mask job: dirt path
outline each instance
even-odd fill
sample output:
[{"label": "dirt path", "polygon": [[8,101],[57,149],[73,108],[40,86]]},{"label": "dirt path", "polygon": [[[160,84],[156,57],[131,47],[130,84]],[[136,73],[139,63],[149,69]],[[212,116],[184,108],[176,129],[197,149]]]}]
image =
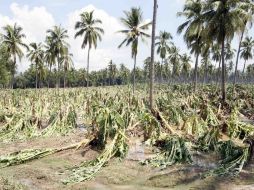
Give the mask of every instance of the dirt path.
[{"label": "dirt path", "polygon": [[[90,149],[75,151],[71,150],[52,155],[42,159],[33,161],[22,165],[5,168],[0,170],[0,190],[12,190],[16,189],[33,190],[91,190],[163,190],[169,189],[176,190],[218,190],[254,190],[254,172],[253,165],[249,166],[246,171],[239,176],[234,178],[226,177],[221,177],[201,179],[200,174],[204,172],[209,166],[206,158],[197,158],[194,165],[178,165],[161,170],[147,166],[140,166],[139,161],[150,155],[145,151],[140,143],[135,142],[131,149],[127,159],[121,161],[114,159],[109,163],[107,167],[103,168],[96,177],[90,181],[71,185],[63,185],[62,180],[68,178],[68,174],[67,169],[83,161],[95,158],[98,153]],[[12,144],[0,144],[0,155],[26,148],[59,147],[78,142],[85,136],[81,133],[77,133],[66,137],[58,137],[52,138],[31,140],[27,142],[16,143]]]}]

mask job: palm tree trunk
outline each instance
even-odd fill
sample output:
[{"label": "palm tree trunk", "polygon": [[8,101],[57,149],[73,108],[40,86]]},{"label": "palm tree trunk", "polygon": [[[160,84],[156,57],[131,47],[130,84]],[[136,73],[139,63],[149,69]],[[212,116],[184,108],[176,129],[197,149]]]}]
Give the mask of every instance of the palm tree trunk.
[{"label": "palm tree trunk", "polygon": [[152,111],[154,104],[153,96],[154,84],[154,59],[155,43],[155,35],[156,27],[157,13],[158,3],[157,5],[157,0],[154,0],[153,15],[152,31],[152,35],[151,50],[151,54],[150,71],[150,95],[149,100],[150,104],[150,108]]},{"label": "palm tree trunk", "polygon": [[136,59],[137,55],[135,53],[134,58],[134,63],[133,76],[133,96],[135,92],[135,90],[136,80],[135,82],[136,78],[135,79],[136,71]]},{"label": "palm tree trunk", "polygon": [[221,64],[222,58],[220,57],[218,71],[217,70],[216,84],[217,87],[219,80],[221,72]]},{"label": "palm tree trunk", "polygon": [[48,76],[48,89],[50,86],[50,79],[51,71],[51,67],[50,65]]},{"label": "palm tree trunk", "polygon": [[64,88],[66,88],[66,69],[64,72]]},{"label": "palm tree trunk", "polygon": [[208,84],[207,83],[208,79],[207,81],[208,77],[208,67],[207,60],[205,64],[205,69],[204,80],[204,84]]},{"label": "palm tree trunk", "polygon": [[163,81],[162,72],[163,74],[163,65],[164,59],[162,58],[161,66],[160,71],[160,83],[164,82]]},{"label": "palm tree trunk", "polygon": [[241,49],[241,45],[243,38],[245,30],[245,26],[244,29],[242,32],[238,48],[237,56],[236,61],[235,69],[233,83],[233,93],[235,93],[235,87],[237,78],[237,74],[239,59]]},{"label": "palm tree trunk", "polygon": [[224,39],[222,41],[221,58],[222,56],[222,70],[221,74],[222,73],[221,75],[222,79],[221,84],[222,96],[222,100],[224,104],[226,101],[226,94],[225,79],[225,61],[224,57],[225,51],[225,36]]},{"label": "palm tree trunk", "polygon": [[16,56],[14,53],[14,57],[13,68],[12,74],[11,85],[11,89],[13,89],[14,85],[15,69],[16,65]]},{"label": "palm tree trunk", "polygon": [[36,70],[35,68],[36,76],[36,90],[38,87],[38,67],[37,63],[35,64]]},{"label": "palm tree trunk", "polygon": [[243,77],[244,76],[246,65],[247,60],[245,60],[244,63],[243,71],[242,72]]},{"label": "palm tree trunk", "polygon": [[58,71],[57,78],[58,76],[57,82],[58,80],[57,84],[58,82],[57,87],[58,88],[60,88],[60,59],[58,54]]},{"label": "palm tree trunk", "polygon": [[245,59],[244,64],[244,65],[242,73],[243,82],[245,82],[245,71],[247,59],[246,61]]},{"label": "palm tree trunk", "polygon": [[88,49],[87,63],[87,77],[86,75],[87,81],[87,87],[89,87],[89,68],[90,54],[90,48],[91,50],[90,43]]},{"label": "palm tree trunk", "polygon": [[197,53],[196,58],[195,66],[194,73],[193,81],[194,85],[194,92],[196,92],[197,85],[198,73],[197,75],[198,71],[197,73],[198,68],[199,54],[200,53]]}]

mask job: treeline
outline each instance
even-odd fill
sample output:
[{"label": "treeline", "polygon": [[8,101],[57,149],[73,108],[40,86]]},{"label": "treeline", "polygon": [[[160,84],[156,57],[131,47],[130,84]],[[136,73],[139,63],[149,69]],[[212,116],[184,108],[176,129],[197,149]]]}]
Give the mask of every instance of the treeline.
[{"label": "treeline", "polygon": [[[178,12],[177,16],[185,17],[185,21],[177,29],[178,34],[182,34],[190,53],[181,53],[179,49],[175,44],[172,35],[166,31],[161,31],[157,36],[153,25],[152,45],[151,50],[156,51],[160,61],[154,61],[154,52],[151,57],[144,60],[143,67],[137,67],[137,57],[140,43],[151,37],[148,31],[153,22],[146,22],[141,9],[133,7],[128,11],[124,11],[124,15],[120,20],[124,26],[124,30],[117,31],[124,35],[123,41],[119,44],[118,48],[125,46],[130,47],[130,54],[133,59],[133,69],[129,69],[123,64],[118,66],[112,60],[105,69],[90,72],[90,51],[95,50],[98,44],[102,39],[104,33],[102,21],[94,16],[94,11],[85,12],[80,15],[80,20],[76,22],[74,27],[76,31],[74,38],[82,37],[82,44],[81,48],[87,50],[87,55],[86,68],[77,70],[73,65],[72,54],[70,51],[70,46],[67,42],[69,37],[66,29],[60,26],[55,26],[47,31],[44,42],[38,43],[24,44],[25,35],[22,28],[17,24],[4,26],[0,41],[0,83],[1,87],[19,88],[66,87],[92,86],[132,84],[134,93],[136,82],[144,83],[151,79],[151,85],[155,77],[155,82],[164,83],[188,83],[192,82],[194,91],[196,90],[197,83],[209,83],[213,82],[217,83],[221,82],[223,101],[226,93],[225,85],[226,81],[233,81],[234,85],[238,82],[253,82],[254,72],[254,64],[248,64],[253,58],[254,41],[252,37],[245,32],[253,25],[248,25],[253,22],[254,8],[253,0],[236,1],[224,0],[209,1],[193,0],[186,0],[182,12]],[[17,59],[21,60],[25,55],[31,63],[28,70],[23,73],[17,73]],[[240,33],[241,37],[237,49],[232,48],[232,42],[236,33]],[[157,1],[154,0],[154,10],[157,10]],[[239,70],[239,63],[243,64],[243,69]],[[195,59],[195,63],[192,64],[191,54]],[[195,65],[194,69],[190,65]]]}]

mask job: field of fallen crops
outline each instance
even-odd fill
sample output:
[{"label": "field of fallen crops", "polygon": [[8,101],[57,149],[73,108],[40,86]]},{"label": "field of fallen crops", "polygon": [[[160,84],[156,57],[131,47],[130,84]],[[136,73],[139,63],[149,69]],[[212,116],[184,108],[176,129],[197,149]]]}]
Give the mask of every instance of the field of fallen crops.
[{"label": "field of fallen crops", "polygon": [[194,189],[226,189],[227,184],[231,185],[231,189],[246,188],[254,184],[253,172],[254,130],[254,86],[237,86],[235,97],[232,96],[232,87],[228,86],[227,104],[221,105],[218,86],[200,86],[198,92],[194,93],[189,85],[174,86],[158,86],[155,92],[156,105],[154,110],[150,111],[148,105],[148,93],[145,88],[140,86],[134,97],[127,86],[119,87],[83,88],[71,89],[1,90],[0,107],[0,185],[5,189],[78,189],[82,188],[91,189]]}]

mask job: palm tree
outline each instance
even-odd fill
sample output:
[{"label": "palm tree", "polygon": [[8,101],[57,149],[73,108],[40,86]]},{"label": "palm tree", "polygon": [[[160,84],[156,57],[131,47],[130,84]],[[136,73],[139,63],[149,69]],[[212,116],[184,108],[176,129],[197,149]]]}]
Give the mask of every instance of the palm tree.
[{"label": "palm tree", "polygon": [[206,21],[206,28],[205,30],[206,38],[210,40],[216,40],[218,44],[221,44],[222,69],[222,76],[221,74],[222,81],[221,85],[222,95],[222,101],[224,102],[226,101],[225,70],[225,42],[231,42],[236,32],[241,30],[244,26],[244,21],[241,19],[246,17],[246,12],[240,8],[240,1],[234,0],[207,0],[205,6],[203,15]]},{"label": "palm tree", "polygon": [[109,62],[108,68],[110,81],[110,85],[114,85],[115,78],[117,71],[116,65],[114,64],[112,60]]},{"label": "palm tree", "polygon": [[245,70],[246,66],[246,63],[248,60],[253,58],[253,57],[254,41],[252,37],[246,37],[244,41],[242,42],[241,47],[242,47],[241,52],[241,58],[244,59],[244,65],[242,73],[244,75]]},{"label": "palm tree", "polygon": [[202,70],[204,71],[203,74],[203,83],[207,83],[208,75],[208,71],[209,65],[211,65],[210,57],[210,53],[208,50],[208,52],[204,54],[202,59],[201,62],[204,69]]},{"label": "palm tree", "polygon": [[[248,22],[252,23],[253,19],[254,11],[254,6],[253,2],[254,2],[253,0],[244,0],[241,5],[242,8],[246,10],[248,14],[247,14],[245,18],[241,18],[244,19],[244,25],[241,32],[241,36],[240,39],[237,53],[235,69],[234,80],[233,85],[234,91],[235,93],[235,87],[237,75],[238,68],[238,64],[241,50],[241,46],[245,31],[246,31],[246,27]],[[252,27],[252,24],[251,25]]]},{"label": "palm tree", "polygon": [[80,15],[80,19],[82,20],[76,22],[75,26],[75,30],[78,30],[75,35],[75,38],[84,36],[83,37],[83,39],[81,48],[84,49],[88,46],[87,63],[87,88],[89,85],[89,71],[90,55],[90,51],[93,46],[96,50],[97,46],[98,40],[101,41],[102,39],[102,35],[104,34],[104,30],[98,25],[102,24],[102,21],[99,19],[94,18],[94,11],[90,11],[92,12],[84,12]]},{"label": "palm tree", "polygon": [[138,52],[139,39],[141,38],[142,41],[151,36],[149,34],[145,33],[147,29],[148,30],[151,23],[143,23],[143,17],[142,12],[140,8],[131,8],[131,10],[129,11],[124,11],[125,17],[121,18],[122,25],[123,24],[126,28],[125,30],[117,31],[126,35],[126,37],[118,47],[119,48],[121,48],[125,43],[127,47],[128,46],[131,45],[131,53],[132,57],[134,60],[133,79],[133,93],[134,95],[135,87],[135,80],[136,60]]},{"label": "palm tree", "polygon": [[191,67],[191,63],[190,65],[191,61],[191,57],[189,56],[185,53],[185,55],[184,53],[182,57],[181,55],[182,69],[181,68],[182,72],[182,73],[184,77],[185,77],[187,78],[184,78],[188,80],[190,73]]},{"label": "palm tree", "polygon": [[169,50],[169,55],[168,59],[171,64],[173,65],[172,74],[173,77],[181,75],[180,74],[180,60],[181,58],[180,51],[176,46],[172,46]]},{"label": "palm tree", "polygon": [[194,72],[193,80],[194,86],[194,91],[196,91],[197,82],[198,74],[198,66],[199,58],[201,51],[203,41],[202,34],[203,36],[204,26],[204,19],[202,14],[203,8],[203,4],[201,0],[187,0],[184,6],[183,12],[179,12],[177,16],[182,16],[186,17],[187,21],[186,21],[178,27],[178,33],[182,33],[185,29],[184,39],[187,44],[188,48],[191,48],[191,53],[194,53],[196,57],[195,67]]},{"label": "palm tree", "polygon": [[158,5],[157,0],[154,0],[153,11],[153,17],[152,28],[152,32],[151,49],[151,55],[150,72],[150,92],[149,99],[150,105],[150,109],[153,110],[153,106],[154,102],[153,97],[154,81],[154,57],[155,41],[156,24],[157,20],[157,13]]},{"label": "palm tree", "polygon": [[124,84],[128,84],[129,82],[130,71],[124,64],[120,64],[120,70],[119,68],[120,75],[122,79]]},{"label": "palm tree", "polygon": [[66,74],[73,66],[73,59],[72,61],[73,54],[69,53],[69,52],[68,48],[65,48],[64,52],[65,51],[63,56],[60,58],[60,62],[62,62],[59,64],[63,65],[64,71],[64,89],[66,86]]},{"label": "palm tree", "polygon": [[[155,46],[159,47],[157,49],[157,54],[159,54],[161,59],[161,69],[162,67],[164,62],[164,60],[167,54],[168,50],[169,49],[170,49],[169,45],[170,43],[172,44],[169,40],[173,39],[172,38],[171,34],[165,31],[161,31],[159,36],[157,36],[156,35],[155,40],[157,40],[157,41],[155,44]],[[160,77],[160,82],[162,82],[162,69],[161,70]]]},{"label": "palm tree", "polygon": [[217,73],[216,80],[216,85],[218,84],[220,72],[221,64],[221,49],[219,44],[214,44],[211,49],[212,55],[212,60],[216,62],[217,63],[218,63]]},{"label": "palm tree", "polygon": [[4,34],[2,34],[2,43],[7,47],[7,51],[13,58],[12,72],[11,87],[13,89],[15,71],[16,67],[16,60],[18,56],[19,60],[24,56],[24,54],[21,48],[24,47],[28,50],[29,49],[27,45],[23,42],[23,40],[26,36],[22,33],[23,29],[23,28],[17,25],[17,23],[15,23],[14,26],[8,25],[4,27],[3,26]]},{"label": "palm tree", "polygon": [[151,61],[151,57],[147,57],[144,61],[144,68],[143,66],[144,72],[145,80],[146,82],[148,78],[149,80],[149,76]]},{"label": "palm tree", "polygon": [[48,89],[50,86],[50,79],[52,75],[52,68],[55,64],[55,57],[52,47],[51,49],[51,44],[50,39],[46,39],[45,52],[45,54],[44,59],[49,69],[49,72],[47,73],[48,83]]},{"label": "palm tree", "polygon": [[38,87],[38,76],[39,68],[41,69],[43,67],[44,61],[44,52],[42,48],[43,47],[41,43],[37,44],[38,43],[31,43],[30,45],[30,49],[27,55],[27,56],[31,62],[35,64],[36,74],[36,90]]},{"label": "palm tree", "polygon": [[46,42],[48,43],[50,48],[50,52],[52,53],[54,60],[57,60],[58,76],[57,74],[58,82],[57,86],[59,89],[60,85],[60,76],[61,62],[61,58],[65,53],[65,49],[70,46],[69,45],[65,40],[68,38],[67,30],[66,30],[60,26],[54,26],[53,29],[49,29],[47,32]]}]

